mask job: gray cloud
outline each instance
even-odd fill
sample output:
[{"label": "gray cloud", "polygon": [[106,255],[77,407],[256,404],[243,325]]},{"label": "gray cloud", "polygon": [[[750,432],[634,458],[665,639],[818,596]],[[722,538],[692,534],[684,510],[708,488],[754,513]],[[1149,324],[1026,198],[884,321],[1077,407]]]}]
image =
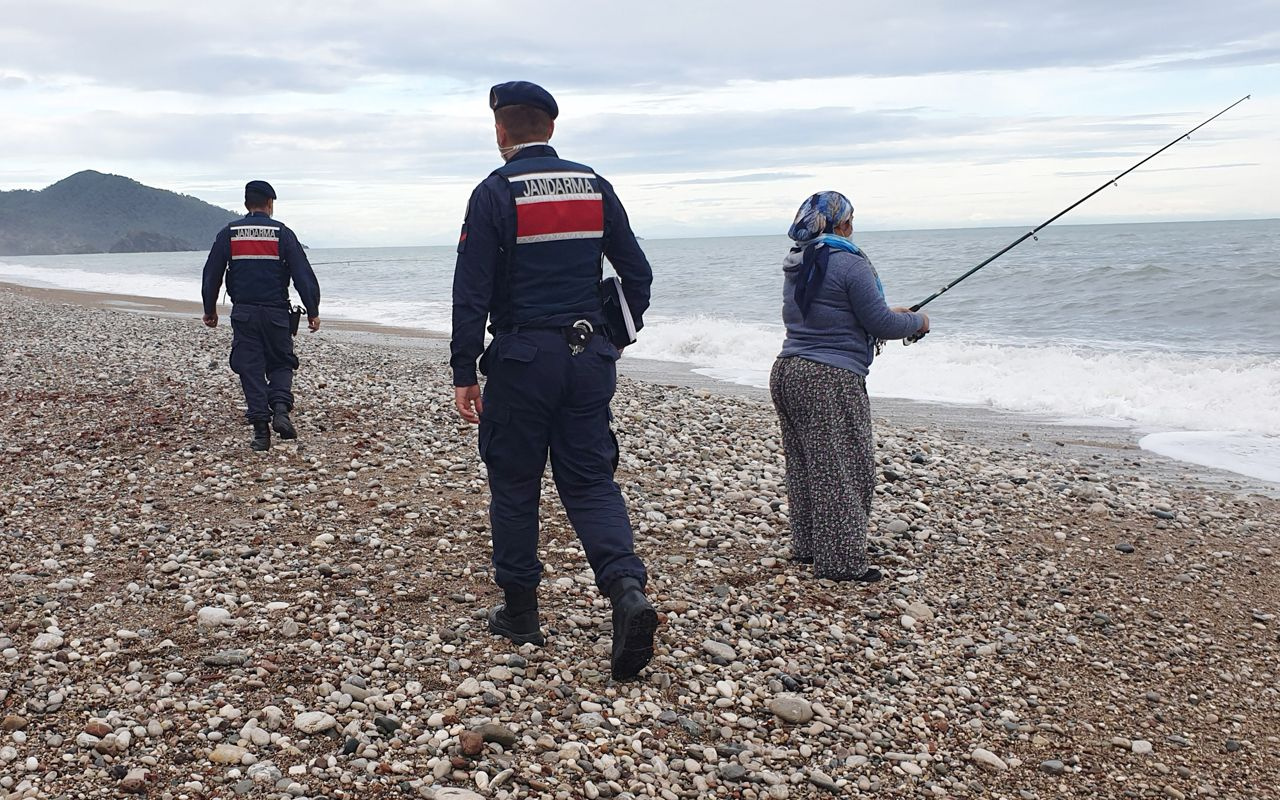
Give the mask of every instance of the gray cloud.
[{"label": "gray cloud", "polygon": [[1259,66],[1280,64],[1280,47],[1263,47],[1216,55],[1199,57],[1171,59],[1149,65],[1146,69],[1157,70],[1169,70],[1173,69],[1190,70],[1218,67],[1230,67]]},{"label": "gray cloud", "polygon": [[793,172],[760,172],[720,177],[702,178],[672,181],[664,185],[713,185],[739,183],[757,183],[814,177],[813,174]]},{"label": "gray cloud", "polygon": [[238,175],[245,170],[296,174],[319,180],[404,179],[443,181],[464,175],[469,179],[495,166],[496,148],[484,147],[475,130],[431,115],[353,114],[335,110],[285,114],[219,114],[212,117],[194,114],[91,112],[74,116],[28,120],[22,129],[0,128],[0,150],[15,158],[48,161],[93,155],[85,167],[121,162],[161,161],[196,165],[202,175]]},{"label": "gray cloud", "polygon": [[[1049,159],[1141,158],[1195,124],[1201,115],[1186,115],[1190,121],[1153,122],[1147,114],[1102,121],[1055,117],[941,117],[905,110],[859,112],[844,108],[828,108],[802,114],[769,110],[711,115],[596,115],[558,136],[568,151],[601,168],[624,173],[710,172],[748,170],[765,164],[784,175],[791,168],[953,160],[992,165]],[[722,182],[719,178],[696,178],[694,182]]]},{"label": "gray cloud", "polygon": [[[1195,171],[1217,169],[1230,169],[1262,166],[1257,162],[1238,162],[1236,163],[1228,163],[1171,167],[1148,167],[1144,165],[1141,169],[1142,172],[1170,172]],[[1103,171],[1058,171],[1055,175],[1066,177],[1111,177],[1115,173]]]},{"label": "gray cloud", "polygon": [[[1195,71],[1201,98],[1206,70],[1280,61],[1280,23],[1271,0],[1237,2],[1227,15],[1193,0],[1115,2],[1111,0],[993,0],[980,4],[870,0],[828,13],[757,0],[670,3],[658,0],[642,7],[545,0],[510,20],[496,3],[445,4],[384,0],[269,5],[228,0],[215,9],[153,0],[0,0],[0,91],[10,91],[0,143],[9,163],[0,180],[40,186],[84,167],[127,174],[234,206],[244,175],[278,176],[330,206],[368,198],[379,219],[410,215],[397,201],[462,205],[468,188],[499,163],[482,97],[488,84],[517,77],[539,80],[577,109],[584,93],[617,98],[628,113],[573,113],[555,135],[563,154],[591,164],[648,202],[650,218],[678,228],[688,196],[727,221],[742,220],[741,197],[769,193],[767,182],[818,177],[830,167],[858,166],[859,174],[901,170],[947,182],[946,165],[1009,165],[1048,182],[1063,159],[1135,161],[1201,120],[1211,109],[1180,107],[1185,70]],[[942,109],[919,107],[934,81],[912,81],[898,108],[874,108],[884,82],[863,97],[855,80],[826,108],[799,113],[763,102],[751,111],[684,111],[707,107],[706,90],[745,82],[709,102],[739,103],[754,93],[775,97],[787,79],[843,76],[939,76],[938,85],[962,87],[964,97],[942,97]],[[1104,117],[1020,116],[1017,107],[1056,107],[1021,93],[1096,91],[1102,72],[1011,74],[1046,67],[1100,67],[1144,93],[1135,107],[1164,113],[1119,116],[1117,94],[1065,97],[1061,109],[1097,108]],[[1215,126],[1194,136],[1197,144],[1257,133],[1253,125]],[[243,96],[245,109],[306,108],[304,112],[226,113]],[[427,113],[447,105],[463,108],[453,117]],[[166,107],[171,96],[131,92],[165,90],[185,95]],[[1260,158],[1254,151],[1212,158]]]},{"label": "gray cloud", "polygon": [[271,21],[272,12],[258,7],[245,16],[228,7],[209,17],[195,7],[157,5],[147,10],[144,3],[122,3],[114,8],[102,3],[70,0],[50,0],[40,3],[22,3],[16,11],[5,14],[5,25],[0,30],[0,65],[20,69],[36,78],[75,78],[106,86],[219,95],[267,91],[334,92],[352,83],[348,63],[321,51],[323,42],[307,47],[284,27]]},{"label": "gray cloud", "polygon": [[[593,164],[608,176],[684,173],[737,173],[723,176],[697,176],[665,182],[663,186],[743,184],[811,177],[814,167],[956,159],[984,165],[1050,158],[1140,157],[1190,126],[1179,123],[1157,124],[1144,117],[1100,123],[1060,118],[940,118],[905,110],[863,112],[831,107],[802,115],[772,110],[726,114],[597,114],[557,133],[556,145],[564,155]],[[356,113],[333,109],[287,114],[197,114],[94,112],[55,118],[26,120],[20,129],[0,128],[0,151],[31,163],[80,161],[77,168],[120,169],[116,164],[165,162],[178,165],[191,183],[214,183],[250,171],[330,184],[372,183],[463,184],[476,181],[499,163],[487,123],[418,113]],[[1011,131],[1021,134],[1013,140],[1000,135]]]},{"label": "gray cloud", "polygon": [[827,108],[798,115],[793,112],[768,109],[759,111],[706,114],[600,114],[581,121],[575,128],[556,135],[569,152],[582,153],[582,157],[621,172],[654,172],[750,170],[762,164],[775,168],[829,164],[848,164],[884,158],[894,149],[904,153],[919,147],[919,154],[939,152],[936,139],[983,130],[987,124],[979,120],[930,119],[920,115],[897,111],[861,112],[846,108]]},{"label": "gray cloud", "polygon": [[887,2],[862,3],[824,16],[773,2],[654,2],[637,7],[545,0],[513,21],[490,5],[396,3],[379,0],[287,6],[227,2],[210,13],[197,6],[50,0],[41,3],[11,2],[0,37],[0,65],[38,76],[79,76],[107,85],[213,94],[259,91],[338,92],[383,73],[458,82],[472,88],[516,75],[529,75],[563,90],[707,87],[731,81],[847,76],[892,76],[1021,70],[1040,67],[1093,66],[1153,61],[1164,70],[1278,62],[1275,3],[1261,0],[1234,3],[1230,14],[1209,12],[1200,0],[1118,3],[1101,0],[1050,0],[1030,6],[1020,0],[991,0],[978,6],[929,0],[907,5]]}]

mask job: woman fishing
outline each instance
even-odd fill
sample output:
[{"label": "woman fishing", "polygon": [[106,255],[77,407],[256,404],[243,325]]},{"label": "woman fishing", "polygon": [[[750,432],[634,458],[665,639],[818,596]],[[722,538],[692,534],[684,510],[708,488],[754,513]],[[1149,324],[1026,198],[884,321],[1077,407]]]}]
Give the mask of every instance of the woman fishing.
[{"label": "woman fishing", "polygon": [[779,417],[785,453],[793,560],[813,564],[816,578],[870,582],[881,579],[881,572],[867,564],[866,539],[875,481],[874,443],[865,380],[880,340],[901,339],[930,330],[927,314],[887,306],[881,281],[868,259],[851,239],[853,206],[844,195],[830,190],[812,195],[800,207],[787,235],[796,243],[784,260],[783,317],[786,329],[785,344],[773,367],[770,380],[771,395]]}]

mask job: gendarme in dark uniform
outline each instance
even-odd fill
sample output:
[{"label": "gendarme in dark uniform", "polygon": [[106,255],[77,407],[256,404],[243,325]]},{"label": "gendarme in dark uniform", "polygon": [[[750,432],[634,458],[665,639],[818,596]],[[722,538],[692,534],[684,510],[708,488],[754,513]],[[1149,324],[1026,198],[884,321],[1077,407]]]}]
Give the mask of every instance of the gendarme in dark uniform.
[{"label": "gendarme in dark uniform", "polygon": [[[479,423],[479,451],[488,469],[494,573],[506,600],[490,614],[489,629],[518,643],[543,644],[535,594],[543,573],[538,553],[540,486],[549,455],[558,492],[595,574],[597,584],[613,603],[612,673],[617,680],[635,677],[651,659],[657,615],[643,594],[647,570],[634,552],[632,528],[621,492],[613,477],[618,456],[609,407],[616,385],[618,350],[605,334],[600,292],[602,258],[607,257],[621,279],[637,329],[649,302],[652,272],[612,186],[589,167],[560,158],[548,143],[559,108],[549,93],[533,83],[513,82],[492,87],[490,99],[500,153],[507,162],[479,185],[471,196],[459,244],[453,288],[452,365],[457,408],[465,420]],[[476,361],[488,379],[481,395]],[[486,319],[494,341],[483,346]]]},{"label": "gendarme in dark uniform", "polygon": [[229,224],[218,233],[203,271],[202,293],[205,324],[212,328],[218,325],[217,302],[224,276],[233,307],[231,314],[233,340],[229,366],[239,375],[246,402],[246,418],[254,427],[253,450],[269,449],[271,427],[284,439],[294,439],[297,433],[288,415],[293,409],[292,378],[299,364],[293,350],[288,289],[291,279],[305,307],[311,332],[320,329],[318,281],[296,235],[284,224],[271,218],[276,193],[269,183],[255,179],[245,186],[246,217]]}]

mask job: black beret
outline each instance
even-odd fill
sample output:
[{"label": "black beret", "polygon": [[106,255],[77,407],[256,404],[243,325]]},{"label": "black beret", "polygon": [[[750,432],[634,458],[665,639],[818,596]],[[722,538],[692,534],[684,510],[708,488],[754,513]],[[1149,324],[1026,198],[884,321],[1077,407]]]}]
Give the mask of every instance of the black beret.
[{"label": "black beret", "polygon": [[514,105],[527,105],[543,110],[554,120],[558,114],[558,106],[551,94],[536,84],[525,81],[512,81],[493,86],[490,91],[489,103],[492,110]]},{"label": "black beret", "polygon": [[261,180],[252,180],[246,184],[245,189],[246,196],[251,193],[265,196],[273,200],[277,198],[276,192],[268,182]]}]

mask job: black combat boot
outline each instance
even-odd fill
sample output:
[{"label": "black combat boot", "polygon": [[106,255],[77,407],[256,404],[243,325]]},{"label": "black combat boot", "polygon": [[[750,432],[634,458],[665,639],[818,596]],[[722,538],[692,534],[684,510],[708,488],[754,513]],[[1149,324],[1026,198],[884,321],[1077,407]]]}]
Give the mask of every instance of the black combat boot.
[{"label": "black combat boot", "polygon": [[540,646],[545,645],[545,639],[540,630],[540,623],[537,605],[536,590],[504,592],[506,601],[491,610],[488,622],[489,630],[493,633],[504,637],[519,645],[530,643]]},{"label": "black combat boot", "polygon": [[295,439],[297,435],[296,431],[288,415],[290,410],[287,405],[283,403],[276,403],[273,407],[273,414],[272,427],[282,440],[288,440]]},{"label": "black combat boot", "polygon": [[613,607],[612,618],[613,628],[612,656],[611,661],[612,677],[616,680],[627,680],[637,676],[652,658],[654,650],[654,637],[658,622],[656,611],[644,595],[640,581],[636,578],[626,577],[618,580],[610,588],[609,592]]},{"label": "black combat boot", "polygon": [[267,451],[271,446],[270,428],[268,421],[253,421],[254,436],[250,444],[251,448],[255,451]]}]

